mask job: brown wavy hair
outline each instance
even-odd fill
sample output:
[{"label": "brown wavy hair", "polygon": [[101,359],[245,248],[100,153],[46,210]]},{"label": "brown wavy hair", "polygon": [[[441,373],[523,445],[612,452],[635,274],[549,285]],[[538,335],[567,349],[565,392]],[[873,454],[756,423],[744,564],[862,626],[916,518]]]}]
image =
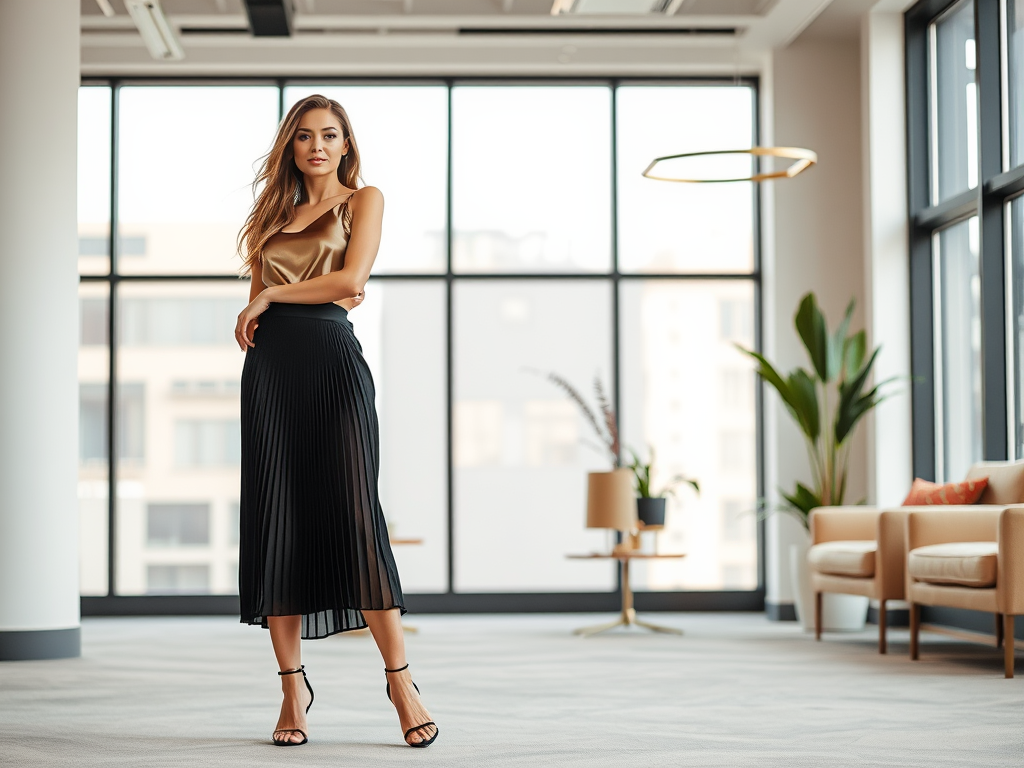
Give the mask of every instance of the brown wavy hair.
[{"label": "brown wavy hair", "polygon": [[[295,134],[305,113],[314,109],[328,109],[338,118],[344,139],[349,140],[349,151],[338,169],[338,179],[346,188],[357,189],[361,182],[359,152],[347,113],[339,102],[317,94],[306,97],[292,106],[279,125],[271,150],[263,157],[260,169],[253,183],[253,189],[256,199],[251,211],[239,233],[237,243],[239,253],[244,259],[242,274],[247,274],[260,258],[266,242],[294,218],[296,191],[301,203],[305,198],[304,175],[295,164],[292,145]],[[262,190],[257,193],[262,183]]]}]

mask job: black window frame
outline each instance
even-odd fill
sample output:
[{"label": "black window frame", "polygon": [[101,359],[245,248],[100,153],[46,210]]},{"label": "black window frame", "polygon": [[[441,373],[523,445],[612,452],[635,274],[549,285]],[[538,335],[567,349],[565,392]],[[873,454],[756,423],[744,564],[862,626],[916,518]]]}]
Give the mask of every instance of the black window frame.
[{"label": "black window frame", "polygon": [[[147,77],[84,77],[80,85],[111,88],[109,272],[79,276],[81,281],[108,285],[108,340],[116,339],[118,287],[133,282],[238,281],[237,274],[119,274],[118,269],[118,169],[119,91],[122,86],[155,85],[235,85],[272,86],[278,89],[279,119],[285,111],[284,88],[291,85],[435,84],[447,87],[449,124],[446,232],[446,272],[375,274],[373,280],[428,280],[445,282],[447,298],[447,417],[448,423],[447,592],[406,594],[407,608],[422,613],[571,612],[612,612],[621,609],[621,580],[617,577],[613,592],[530,592],[470,593],[454,591],[454,473],[452,436],[453,402],[453,282],[522,279],[608,280],[612,289],[612,370],[616,409],[620,408],[619,289],[624,280],[739,281],[751,282],[754,294],[754,348],[763,350],[762,329],[761,200],[759,186],[753,187],[753,270],[740,273],[623,273],[619,271],[617,220],[616,146],[617,94],[619,86],[645,85],[683,85],[744,86],[752,89],[754,127],[751,145],[757,145],[760,132],[760,93],[758,77],[527,77],[375,77],[371,78]],[[556,274],[530,272],[510,274],[453,273],[452,264],[452,236],[451,94],[453,86],[478,85],[607,85],[611,90],[611,232],[612,266],[609,272]],[[116,593],[117,465],[112,459],[116,452],[117,408],[107,409],[108,499],[107,595],[81,596],[83,616],[142,615],[205,615],[238,614],[238,595],[121,595]],[[757,585],[753,590],[637,591],[634,598],[638,611],[763,611],[765,606],[765,521],[758,515],[756,531]],[[755,418],[756,492],[759,499],[765,496],[763,406],[763,390],[756,386]],[[109,344],[108,403],[118,385],[118,343]]]},{"label": "black window frame", "polygon": [[911,337],[913,464],[914,476],[934,480],[936,471],[935,335],[933,263],[933,236],[939,230],[978,215],[980,248],[982,355],[982,460],[1005,460],[1009,457],[1011,433],[1008,417],[1010,390],[1007,365],[1007,300],[1006,203],[1024,189],[1024,164],[1003,172],[1003,57],[1002,0],[974,0],[976,79],[978,99],[978,186],[932,206],[930,199],[930,131],[929,26],[960,0],[921,0],[905,12],[906,89]]}]

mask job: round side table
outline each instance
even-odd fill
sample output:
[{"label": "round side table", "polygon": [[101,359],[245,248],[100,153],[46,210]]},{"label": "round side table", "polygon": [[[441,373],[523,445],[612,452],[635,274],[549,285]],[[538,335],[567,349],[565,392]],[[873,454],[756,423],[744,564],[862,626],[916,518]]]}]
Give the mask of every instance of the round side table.
[{"label": "round side table", "polygon": [[633,605],[633,593],[631,588],[629,563],[634,560],[677,559],[684,558],[686,554],[654,554],[627,551],[619,553],[597,553],[582,555],[566,555],[570,559],[590,560],[605,559],[619,560],[622,590],[622,604],[620,617],[613,622],[577,629],[574,633],[585,637],[622,626],[638,626],[655,632],[682,635],[682,630],[658,625],[638,620]]}]

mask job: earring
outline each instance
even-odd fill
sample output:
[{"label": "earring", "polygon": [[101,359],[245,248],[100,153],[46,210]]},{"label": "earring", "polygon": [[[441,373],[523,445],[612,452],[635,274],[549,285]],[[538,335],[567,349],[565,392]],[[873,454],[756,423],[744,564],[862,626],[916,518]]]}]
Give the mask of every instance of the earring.
[{"label": "earring", "polygon": [[301,202],[303,186],[301,182],[297,182],[296,185],[293,196],[293,206],[297,206]]}]

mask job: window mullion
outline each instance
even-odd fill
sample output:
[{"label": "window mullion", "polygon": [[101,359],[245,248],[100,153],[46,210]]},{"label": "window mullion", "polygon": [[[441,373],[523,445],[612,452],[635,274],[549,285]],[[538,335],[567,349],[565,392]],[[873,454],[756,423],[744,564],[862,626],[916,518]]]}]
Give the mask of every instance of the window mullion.
[{"label": "window mullion", "polygon": [[978,153],[979,163],[978,208],[979,214],[981,295],[982,392],[983,452],[986,460],[1005,460],[1008,456],[1006,314],[1006,291],[1004,249],[1004,206],[1002,200],[985,192],[986,182],[1001,173],[1003,166],[1000,13],[999,2],[975,2],[976,78],[978,93]]}]

